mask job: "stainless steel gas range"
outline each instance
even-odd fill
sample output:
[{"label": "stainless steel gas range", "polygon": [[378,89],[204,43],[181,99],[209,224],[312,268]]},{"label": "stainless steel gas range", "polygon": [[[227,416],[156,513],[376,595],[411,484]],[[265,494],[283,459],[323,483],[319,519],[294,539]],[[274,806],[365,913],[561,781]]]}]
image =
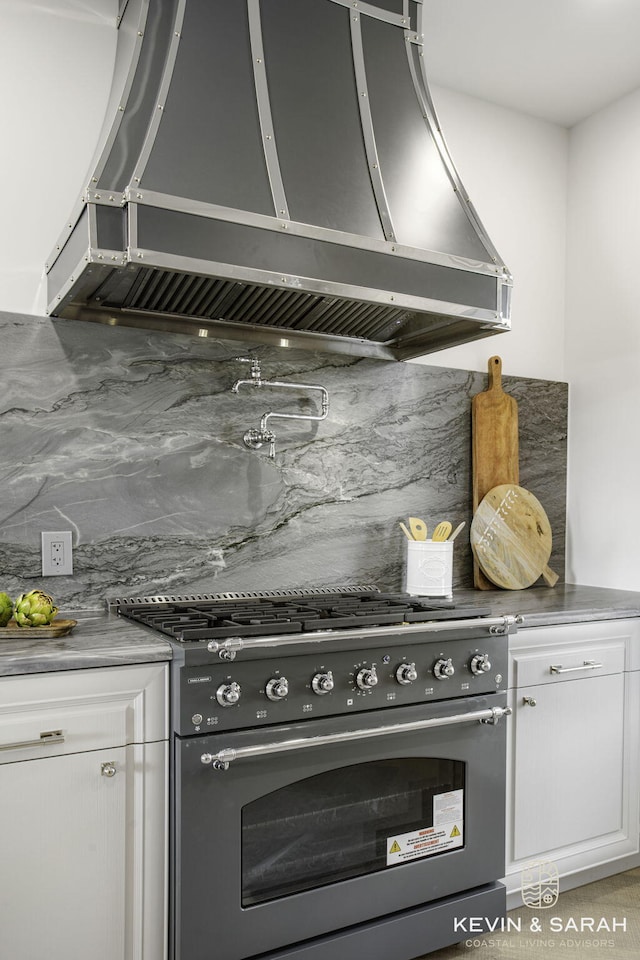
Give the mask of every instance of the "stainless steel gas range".
[{"label": "stainless steel gas range", "polygon": [[505,912],[504,873],[505,732],[508,634],[516,629],[516,618],[484,616],[482,610],[363,587],[183,597],[157,597],[110,601],[117,612],[167,636],[172,644],[171,960],[354,960],[409,960],[463,939],[469,922],[493,924]]}]

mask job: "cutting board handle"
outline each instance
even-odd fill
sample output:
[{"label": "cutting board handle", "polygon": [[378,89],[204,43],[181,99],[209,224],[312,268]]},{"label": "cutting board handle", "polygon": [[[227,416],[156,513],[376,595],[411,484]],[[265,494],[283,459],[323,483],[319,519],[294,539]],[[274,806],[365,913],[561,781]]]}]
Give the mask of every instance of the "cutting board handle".
[{"label": "cutting board handle", "polygon": [[488,365],[488,389],[498,392],[502,392],[502,386],[501,382],[502,372],[502,361],[500,356],[496,355],[489,358]]}]

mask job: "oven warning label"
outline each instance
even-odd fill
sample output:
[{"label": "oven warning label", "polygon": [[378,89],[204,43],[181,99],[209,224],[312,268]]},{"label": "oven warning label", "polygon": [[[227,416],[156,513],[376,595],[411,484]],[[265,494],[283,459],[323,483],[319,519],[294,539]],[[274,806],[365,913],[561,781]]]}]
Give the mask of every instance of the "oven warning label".
[{"label": "oven warning label", "polygon": [[463,845],[463,790],[455,790],[434,797],[433,806],[433,826],[427,827],[391,837],[387,839],[387,866],[440,853]]}]

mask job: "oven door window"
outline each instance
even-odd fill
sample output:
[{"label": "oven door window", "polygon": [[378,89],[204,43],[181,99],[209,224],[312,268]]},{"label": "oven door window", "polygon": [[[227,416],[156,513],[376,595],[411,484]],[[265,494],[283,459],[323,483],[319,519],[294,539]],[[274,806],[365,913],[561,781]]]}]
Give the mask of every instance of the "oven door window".
[{"label": "oven door window", "polygon": [[430,857],[464,845],[464,791],[465,764],[459,761],[431,758],[401,758],[370,762],[333,769],[279,789],[248,804],[242,809],[242,905],[248,906],[398,865],[408,860]]}]

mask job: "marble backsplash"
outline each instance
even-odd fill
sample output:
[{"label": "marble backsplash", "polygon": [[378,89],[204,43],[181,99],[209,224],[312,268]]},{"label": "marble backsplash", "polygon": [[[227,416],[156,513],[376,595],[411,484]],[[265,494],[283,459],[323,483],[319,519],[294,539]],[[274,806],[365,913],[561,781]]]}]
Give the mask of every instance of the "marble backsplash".
[{"label": "marble backsplash", "polygon": [[[454,587],[472,586],[472,560],[468,537],[471,514],[471,396],[486,388],[487,376],[469,371],[257,346],[263,378],[323,385],[330,394],[329,416],[323,421],[272,421],[278,439],[274,461],[266,448],[248,450],[242,437],[268,410],[312,414],[319,410],[318,393],[249,387],[232,394],[232,383],[249,375],[248,365],[235,360],[251,351],[243,344],[0,312],[3,375],[0,391],[0,589],[12,595],[38,587],[52,594],[63,609],[102,608],[105,597],[203,593],[373,583],[385,589],[401,590],[404,544],[398,521],[412,515],[424,518],[431,530],[438,520],[468,521],[454,549]],[[551,568],[564,572],[567,414],[567,384],[504,376],[502,385],[519,403],[520,482],[537,496],[549,515],[554,536]],[[41,578],[40,535],[42,531],[73,531],[74,576]],[[500,338],[487,342],[487,357],[500,351]]]}]

